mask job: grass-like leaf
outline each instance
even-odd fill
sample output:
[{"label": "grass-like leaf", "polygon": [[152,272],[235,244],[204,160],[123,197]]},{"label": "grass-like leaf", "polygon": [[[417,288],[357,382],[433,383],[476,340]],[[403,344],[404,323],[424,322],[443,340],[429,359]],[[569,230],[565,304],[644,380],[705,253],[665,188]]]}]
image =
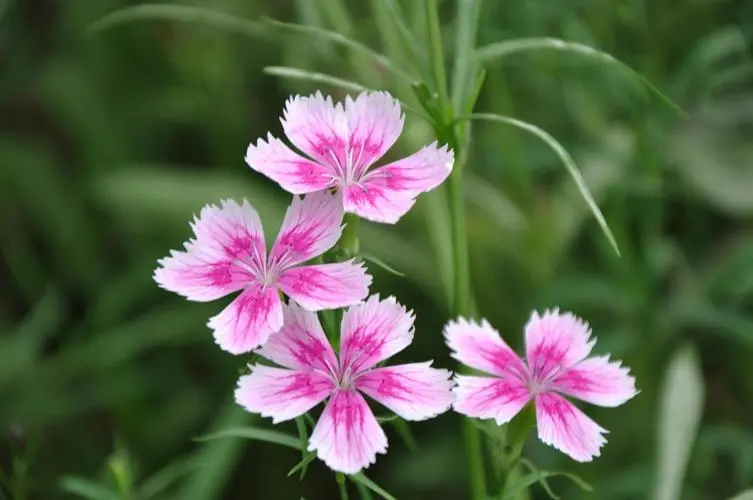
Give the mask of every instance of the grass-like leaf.
[{"label": "grass-like leaf", "polygon": [[288,471],[287,476],[289,477],[291,476],[300,470],[301,474],[300,479],[303,479],[308,466],[316,457],[318,453],[314,452],[305,453],[300,461],[292,468]]},{"label": "grass-like leaf", "polygon": [[116,492],[96,482],[83,478],[67,476],[60,479],[60,488],[66,492],[88,500],[118,500],[119,498]]},{"label": "grass-like leaf", "polygon": [[116,26],[137,21],[154,20],[167,20],[201,24],[218,28],[226,31],[256,38],[263,38],[267,36],[268,32],[263,24],[259,22],[238,17],[230,14],[203,8],[179,5],[163,4],[142,4],[115,11],[96,21],[90,25],[88,29],[90,33],[97,33]]},{"label": "grass-like leaf", "polygon": [[374,255],[366,252],[360,252],[360,256],[365,260],[373,263],[390,273],[400,277],[406,277],[405,273],[399,271],[390,266],[382,260]]},{"label": "grass-like leaf", "polygon": [[407,22],[399,4],[396,0],[378,0],[381,4],[382,9],[387,12],[391,18],[397,29],[404,47],[410,52],[415,63],[425,80],[428,76],[428,71],[425,54],[422,53],[421,49],[422,45],[418,43],[417,39],[409,28]]},{"label": "grass-like leaf", "polygon": [[157,498],[180,478],[195,470],[199,465],[195,459],[180,459],[171,463],[145,480],[141,485],[139,489],[139,498],[148,499]]},{"label": "grass-like leaf", "polygon": [[[585,491],[593,491],[591,485],[576,475],[574,474],[563,472],[556,472],[551,474],[557,476],[565,476]],[[545,477],[542,475],[538,482],[545,490],[550,497],[555,500],[561,498],[557,495],[556,495],[549,485],[548,480],[549,476]],[[532,473],[541,474],[543,472],[534,465],[531,461],[521,457],[520,463],[527,467]]]},{"label": "grass-like leaf", "polygon": [[371,90],[358,83],[336,77],[331,75],[309,71],[298,68],[279,66],[270,66],[264,68],[264,72],[271,75],[286,78],[330,85],[330,86],[343,89],[350,91],[361,92]]},{"label": "grass-like leaf", "polygon": [[298,450],[302,449],[300,440],[296,437],[283,433],[277,431],[252,427],[236,427],[222,430],[216,433],[194,439],[197,441],[206,441],[223,438],[241,438],[272,443]]},{"label": "grass-like leaf", "polygon": [[537,469],[534,465],[527,461],[524,462],[532,471],[531,473],[522,477],[508,488],[504,492],[503,500],[516,498],[519,493],[526,490],[534,484],[540,483],[550,497],[556,500],[560,498],[551,490],[546,479],[557,476],[566,477],[583,490],[588,492],[593,491],[592,486],[576,475],[562,471],[546,471]]},{"label": "grass-like leaf", "polygon": [[306,473],[308,464],[311,460],[307,461],[307,455],[306,451],[308,440],[308,434],[305,419],[301,416],[295,418],[295,421],[299,437],[302,457],[299,463],[301,472],[300,479],[302,480]]},{"label": "grass-like leaf", "polygon": [[347,476],[351,481],[357,484],[361,484],[370,490],[379,495],[386,500],[396,500],[395,497],[390,494],[382,488],[367,477],[362,473]]},{"label": "grass-like leaf", "polygon": [[576,184],[582,196],[588,205],[602,230],[616,253],[620,256],[620,251],[614,236],[605,219],[589,190],[580,172],[572,158],[563,146],[547,132],[540,128],[532,124],[509,117],[496,114],[484,113],[470,114],[470,119],[482,120],[500,123],[507,124],[528,132],[538,137],[546,143],[559,157]]},{"label": "grass-like leaf", "polygon": [[611,55],[584,44],[553,38],[544,38],[535,37],[531,38],[520,38],[497,42],[479,48],[476,52],[476,56],[482,65],[516,53],[551,50],[564,52],[586,57],[617,66],[636,78],[651,91],[669,106],[685,117],[687,114],[683,109],[657,88],[645,77],[626,64]]},{"label": "grass-like leaf", "polygon": [[408,73],[398,67],[387,57],[371,48],[340,33],[315,26],[283,22],[268,18],[263,19],[272,26],[281,29],[285,30],[305,36],[322,39],[345,47],[360,55],[365,57],[387,70],[391,72],[396,76],[408,82],[413,80]]}]

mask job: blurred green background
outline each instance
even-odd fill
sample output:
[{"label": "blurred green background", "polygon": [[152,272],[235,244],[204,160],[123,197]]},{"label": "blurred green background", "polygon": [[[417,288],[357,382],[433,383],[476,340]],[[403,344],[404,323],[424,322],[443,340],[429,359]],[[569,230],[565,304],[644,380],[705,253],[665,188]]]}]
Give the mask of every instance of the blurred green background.
[{"label": "blurred green background", "polygon": [[[156,14],[90,31],[91,23],[132,3],[122,0],[0,0],[0,371],[1,499],[83,498],[74,489],[107,498],[97,487],[125,491],[114,498],[217,499],[332,499],[338,495],[333,475],[317,460],[303,481],[285,474],[301,457],[297,451],[243,439],[194,440],[223,428],[252,424],[272,426],[235,408],[231,394],[246,359],[219,351],[204,323],[226,303],[192,304],[157,288],[150,276],[157,260],[189,237],[188,220],[207,202],[246,196],[260,212],[270,239],[276,231],[289,195],[244,165],[245,146],[270,130],[281,135],[279,117],[287,95],[323,90],[341,99],[343,91],[327,85],[279,78],[262,72],[269,65],[287,65],[389,89],[413,106],[412,91],[366,59],[341,47],[263,23],[264,16],[331,29],[355,38],[404,64],[408,53],[382,0],[215,0],[191,4],[229,17],[184,10],[177,20]],[[683,118],[619,67],[566,51],[526,51],[490,63],[477,110],[508,115],[536,124],[561,141],[575,159],[617,239],[623,256],[616,257],[554,152],[537,138],[499,124],[475,123],[465,179],[473,288],[478,314],[489,319],[513,346],[521,347],[523,326],[532,309],[561,306],[591,321],[600,352],[610,352],[633,369],[641,394],[620,409],[587,408],[586,412],[611,432],[600,459],[580,465],[531,438],[525,453],[541,468],[573,471],[596,488],[588,495],[563,478],[550,481],[563,498],[692,500],[728,498],[753,485],[753,188],[753,64],[749,56],[753,31],[753,3],[740,0],[486,0],[481,17],[478,44],[519,37],[556,37],[587,44],[613,55],[643,75],[689,113]],[[449,269],[441,191],[425,197],[396,227],[362,224],[362,247],[408,275],[403,279],[372,266],[375,293],[391,294],[416,311],[417,339],[398,360],[435,359],[436,366],[453,367],[440,333],[447,318]],[[416,452],[389,426],[390,452],[366,473],[399,499],[455,499],[467,496],[466,465],[458,416],[450,414],[412,426],[419,446]],[[433,139],[428,125],[417,114],[407,113],[405,133],[389,157],[411,152]],[[457,29],[456,0],[439,2],[449,62]],[[422,2],[403,0],[402,9],[417,37],[425,39]],[[542,487],[534,485],[530,499],[547,498]],[[293,423],[279,428],[296,435]]]}]

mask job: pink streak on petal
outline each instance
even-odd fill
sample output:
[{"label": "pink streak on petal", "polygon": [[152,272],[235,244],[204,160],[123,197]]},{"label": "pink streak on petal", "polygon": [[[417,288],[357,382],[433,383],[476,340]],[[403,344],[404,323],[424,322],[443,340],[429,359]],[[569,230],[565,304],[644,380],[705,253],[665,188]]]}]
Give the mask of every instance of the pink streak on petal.
[{"label": "pink streak on petal", "polygon": [[457,385],[454,390],[456,400],[454,404],[454,411],[472,417],[484,419],[494,418],[496,423],[500,425],[510,421],[516,414],[520,412],[531,399],[528,388],[521,382],[515,379],[502,379],[494,377],[484,377],[456,375]]},{"label": "pink streak on petal", "polygon": [[564,369],[570,367],[584,359],[590,354],[595,341],[590,340],[590,329],[588,324],[569,313],[561,313],[556,309],[552,311],[547,311],[541,317],[534,311],[525,329],[527,362],[533,376],[538,382],[544,384]]},{"label": "pink streak on petal", "polygon": [[378,295],[373,295],[365,303],[350,307],[344,314],[341,326],[340,353],[340,359],[344,374],[355,375],[374,366],[378,363],[401,351],[412,342],[414,316],[409,312],[392,297],[380,301]]},{"label": "pink streak on petal", "polygon": [[505,342],[497,331],[484,319],[480,324],[460,317],[458,320],[448,322],[444,330],[445,339],[452,352],[453,358],[470,367],[502,377],[512,377],[525,380],[527,373],[527,368],[519,357]]},{"label": "pink streak on petal", "polygon": [[589,358],[577,364],[554,379],[551,389],[596,405],[614,407],[621,405],[636,395],[635,379],[629,373],[629,369],[623,367],[619,361],[610,362],[608,355]]},{"label": "pink streak on petal", "polygon": [[260,365],[251,367],[251,374],[240,377],[235,394],[236,402],[250,412],[273,418],[273,424],[294,418],[303,414],[327,398],[335,390],[335,384],[329,377],[320,373],[310,372],[302,372]]},{"label": "pink streak on petal", "polygon": [[299,96],[292,97],[287,101],[282,122],[284,132],[293,145],[322,164],[328,166],[331,173],[337,172],[344,177],[343,169],[347,162],[347,119],[341,103],[333,104],[331,97],[324,98],[318,91],[315,95],[305,97]]},{"label": "pink streak on petal", "polygon": [[354,101],[348,96],[345,101],[345,111],[348,127],[348,148],[350,152],[351,164],[351,179],[359,179],[371,165],[382,157],[389,150],[399,137],[403,127],[404,118],[398,101],[387,92],[362,92]]},{"label": "pink streak on petal", "polygon": [[287,211],[279,233],[270,253],[270,263],[276,263],[283,268],[305,261],[322,254],[334,246],[342,233],[342,220],[343,216],[342,201],[339,195],[325,191],[306,195],[303,199],[294,196],[292,202]]},{"label": "pink streak on petal", "polygon": [[233,354],[240,354],[248,352],[258,347],[266,342],[270,335],[277,332],[282,326],[283,322],[282,304],[276,288],[272,287],[264,288],[254,283],[242,293],[228,306],[221,312],[209,320],[208,325],[213,330],[216,343],[224,350]]},{"label": "pink streak on petal", "polygon": [[449,409],[453,401],[451,374],[448,370],[431,368],[431,362],[424,362],[372,369],[358,376],[355,381],[355,387],[406,420],[416,421],[431,418],[443,413]]},{"label": "pink streak on petal", "polygon": [[374,222],[394,224],[409,211],[416,201],[413,192],[394,191],[387,187],[383,179],[377,178],[363,180],[356,184],[347,185],[343,187],[343,199],[345,212],[354,214]]},{"label": "pink streak on petal", "polygon": [[385,189],[398,192],[409,192],[414,195],[432,190],[446,180],[451,173],[454,162],[454,153],[445,146],[438,148],[436,141],[410,156],[376,169],[366,174],[364,180],[377,182]]},{"label": "pink streak on petal", "polygon": [[330,374],[336,374],[338,364],[336,356],[323,331],[316,313],[308,312],[293,302],[288,305],[283,305],[283,314],[284,322],[282,328],[276,333],[258,350],[258,354],[284,367],[302,371],[317,371]]},{"label": "pink streak on petal", "polygon": [[285,190],[294,194],[303,194],[319,191],[334,185],[335,173],[331,168],[305,158],[294,152],[282,142],[269,134],[266,142],[260,138],[256,145],[250,144],[247,150],[245,160],[250,167],[268,177],[279,184]]},{"label": "pink streak on petal", "polygon": [[387,440],[385,435],[363,397],[357,391],[339,390],[333,394],[314,429],[309,442],[308,451],[317,451],[317,456],[332,469],[347,474],[354,474],[375,462],[377,453],[386,453]]},{"label": "pink streak on petal", "polygon": [[554,393],[544,393],[536,396],[536,407],[538,434],[541,441],[552,446],[580,462],[587,462],[600,455],[600,448],[607,442],[603,435],[607,432],[564,398]]},{"label": "pink streak on petal", "polygon": [[185,245],[185,251],[171,251],[170,257],[159,260],[159,267],[155,270],[154,279],[163,288],[181,295],[191,300],[206,301],[217,299],[241,288],[253,278],[253,274],[264,262],[266,252],[262,227],[258,215],[246,200],[241,205],[231,200],[224,200],[219,208],[213,204],[205,206],[191,224],[196,239],[189,240]]},{"label": "pink streak on petal", "polygon": [[366,273],[366,268],[361,264],[356,264],[353,260],[347,262],[297,267],[285,271],[278,280],[278,285],[283,292],[307,310],[314,311],[344,307],[360,303],[368,295],[368,288],[371,282],[371,276]]}]

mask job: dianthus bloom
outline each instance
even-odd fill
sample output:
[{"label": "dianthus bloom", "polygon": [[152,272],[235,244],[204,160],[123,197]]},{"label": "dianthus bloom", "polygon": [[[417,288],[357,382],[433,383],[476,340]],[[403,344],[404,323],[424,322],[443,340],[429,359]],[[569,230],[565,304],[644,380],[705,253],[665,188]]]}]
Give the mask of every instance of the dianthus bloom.
[{"label": "dianthus bloom", "polygon": [[341,325],[339,360],[327,340],[316,315],[293,304],[284,308],[284,327],[257,352],[283,368],[260,365],[251,366],[251,374],[240,378],[236,392],[236,401],[250,412],[272,417],[274,423],[289,420],[305,413],[325,399],[329,400],[312,433],[308,448],[334,470],[349,474],[356,473],[376,460],[376,453],[386,453],[387,438],[361,393],[366,394],[406,420],[425,420],[448,410],[452,401],[450,371],[430,368],[431,362],[398,365],[390,367],[375,367],[378,363],[401,351],[411,343],[413,335],[413,316],[392,298],[380,301],[378,296],[372,296],[368,301],[345,311]]},{"label": "dianthus bloom", "polygon": [[371,279],[363,266],[352,261],[317,265],[300,265],[306,261],[322,254],[334,246],[342,232],[342,208],[339,196],[324,192],[309,195],[302,199],[295,197],[287,211],[278,236],[268,256],[261,223],[257,213],[246,200],[240,205],[231,200],[223,201],[220,208],[213,205],[206,206],[191,224],[195,237],[184,244],[186,251],[171,251],[170,256],[160,260],[153,277],[161,287],[195,301],[210,301],[240,290],[241,294],[221,312],[209,320],[208,326],[213,329],[215,339],[222,349],[234,354],[247,352],[258,347],[283,326],[283,310],[278,288],[307,310],[318,310],[336,308],[358,303],[367,296]]},{"label": "dianthus bloom", "polygon": [[479,324],[462,319],[448,323],[445,329],[445,337],[454,357],[464,364],[492,375],[492,377],[470,376],[457,376],[455,411],[469,416],[485,419],[494,418],[499,425],[509,421],[532,400],[535,406],[539,439],[579,461],[585,462],[600,454],[600,449],[606,441],[603,434],[607,432],[562,396],[569,396],[597,405],[609,407],[619,406],[637,394],[634,379],[620,362],[611,362],[608,356],[588,357],[596,340],[590,340],[590,327],[570,313],[559,313],[556,309],[541,316],[534,312],[525,328],[526,362],[518,357],[486,321]]},{"label": "dianthus bloom", "polygon": [[363,92],[354,100],[347,96],[344,103],[333,104],[331,97],[324,98],[320,93],[307,97],[294,96],[287,102],[282,123],[285,134],[292,144],[309,158],[302,156],[269,134],[266,142],[261,139],[247,148],[246,161],[254,169],[275,181],[284,189],[294,194],[304,194],[334,187],[342,191],[345,211],[376,222],[394,223],[411,208],[419,194],[430,190],[442,183],[450,174],[454,160],[454,153],[446,147],[438,148],[436,142],[405,158],[381,167],[370,169],[394,144],[402,131],[404,118],[398,101],[386,92]]}]

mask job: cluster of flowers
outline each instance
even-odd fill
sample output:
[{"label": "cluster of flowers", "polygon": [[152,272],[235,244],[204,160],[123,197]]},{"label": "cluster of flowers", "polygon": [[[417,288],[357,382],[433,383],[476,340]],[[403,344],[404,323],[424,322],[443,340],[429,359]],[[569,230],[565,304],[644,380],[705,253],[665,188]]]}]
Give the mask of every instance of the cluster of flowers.
[{"label": "cluster of flowers", "polygon": [[[407,421],[425,420],[453,408],[467,416],[507,423],[531,401],[535,405],[540,439],[582,462],[598,455],[606,432],[562,396],[570,396],[602,406],[619,406],[637,393],[629,371],[606,357],[588,357],[593,346],[588,325],[569,314],[555,311],[532,315],[525,332],[526,360],[517,356],[490,325],[461,319],[447,323],[444,338],[458,361],[492,376],[458,375],[451,381],[451,371],[433,368],[429,362],[382,367],[381,362],[406,348],[412,341],[414,316],[392,297],[382,300],[376,295],[367,298],[371,279],[363,265],[355,260],[331,263],[305,264],[334,247],[342,234],[344,212],[375,221],[393,224],[410,209],[419,194],[435,188],[450,175],[454,153],[434,143],[403,159],[378,168],[370,168],[396,142],[404,123],[399,103],[386,92],[364,93],[337,105],[319,95],[289,99],[282,122],[287,139],[309,157],[303,157],[272,136],[248,147],[246,162],[294,195],[274,244],[268,254],[259,215],[248,202],[223,201],[219,207],[209,204],[191,224],[195,237],[160,261],[154,277],[159,286],[195,301],[210,301],[241,290],[240,295],[208,322],[218,346],[234,355],[253,351],[279,366],[256,364],[237,382],[236,401],[250,412],[272,417],[275,423],[303,415],[321,402],[328,401],[310,437],[309,448],[333,470],[353,474],[372,463],[387,447],[387,438],[363,397],[364,393]],[[316,311],[349,307],[342,316],[337,354],[324,332]]]}]

